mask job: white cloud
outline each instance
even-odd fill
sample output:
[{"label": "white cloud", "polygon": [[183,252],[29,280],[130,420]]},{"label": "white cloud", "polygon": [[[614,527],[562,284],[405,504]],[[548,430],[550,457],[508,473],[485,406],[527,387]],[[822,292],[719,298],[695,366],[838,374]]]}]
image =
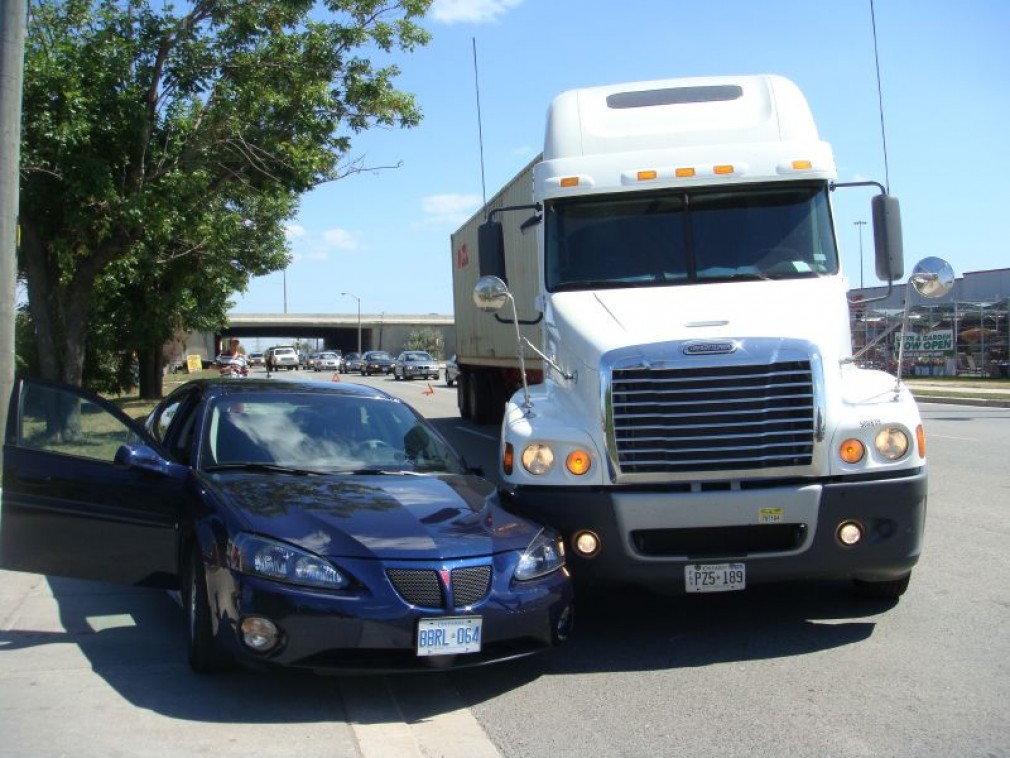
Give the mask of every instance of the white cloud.
[{"label": "white cloud", "polygon": [[306,233],[304,227],[296,224],[292,224],[285,227],[285,235],[289,240],[304,237]]},{"label": "white cloud", "polygon": [[434,20],[449,24],[464,22],[475,23],[494,23],[509,10],[519,5],[523,0],[434,0],[429,14]]},{"label": "white cloud", "polygon": [[336,228],[327,230],[323,234],[323,239],[327,247],[331,247],[340,250],[357,250],[361,248],[360,234],[343,229]]},{"label": "white cloud", "polygon": [[423,197],[421,201],[423,211],[426,217],[426,224],[451,224],[457,226],[466,221],[481,205],[481,199],[479,195],[471,194],[440,194]]}]

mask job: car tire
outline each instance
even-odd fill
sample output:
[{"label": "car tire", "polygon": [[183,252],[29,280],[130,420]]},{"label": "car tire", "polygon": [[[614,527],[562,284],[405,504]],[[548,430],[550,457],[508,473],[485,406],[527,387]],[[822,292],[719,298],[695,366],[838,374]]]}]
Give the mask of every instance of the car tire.
[{"label": "car tire", "polygon": [[871,599],[897,600],[904,594],[910,584],[911,572],[901,578],[887,581],[879,581],[853,580],[853,590],[857,597]]},{"label": "car tire", "polygon": [[207,590],[206,569],[198,547],[194,546],[189,552],[184,590],[184,603],[187,623],[188,657],[191,668],[198,673],[208,674],[227,668],[232,659],[218,647],[214,638]]}]

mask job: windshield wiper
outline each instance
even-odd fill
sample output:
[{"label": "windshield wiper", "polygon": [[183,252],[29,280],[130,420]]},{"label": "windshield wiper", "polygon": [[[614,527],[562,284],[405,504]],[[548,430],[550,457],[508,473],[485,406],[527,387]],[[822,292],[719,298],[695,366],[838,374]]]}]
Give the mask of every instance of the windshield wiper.
[{"label": "windshield wiper", "polygon": [[400,475],[425,476],[422,472],[406,469],[393,469],[371,468],[361,468],[350,471],[350,473],[356,475]]},{"label": "windshield wiper", "polygon": [[221,463],[203,467],[203,470],[209,472],[227,470],[241,470],[291,474],[300,476],[317,475],[323,475],[329,472],[298,468],[269,463],[257,462],[236,462],[232,463]]}]

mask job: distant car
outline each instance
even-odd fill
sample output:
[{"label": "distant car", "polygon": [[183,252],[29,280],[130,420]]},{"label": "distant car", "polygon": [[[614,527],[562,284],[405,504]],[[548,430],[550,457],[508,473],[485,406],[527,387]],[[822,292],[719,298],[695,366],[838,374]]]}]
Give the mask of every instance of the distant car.
[{"label": "distant car", "polygon": [[368,351],[363,354],[359,370],[362,376],[368,376],[372,374],[391,374],[394,368],[395,360],[387,351]]},{"label": "distant car", "polygon": [[438,380],[439,370],[438,362],[426,351],[411,350],[401,352],[395,362],[393,370],[394,379],[404,379],[409,380],[416,377],[433,379]]},{"label": "distant car", "polygon": [[314,372],[323,371],[339,371],[340,357],[338,353],[332,352],[323,352],[316,355],[312,362],[312,368]]},{"label": "distant car", "polygon": [[253,352],[248,355],[248,361],[251,366],[260,366],[264,365],[265,358],[264,353],[260,352]]},{"label": "distant car", "polygon": [[451,387],[457,382],[460,372],[458,367],[457,358],[454,353],[446,362],[445,367],[445,382],[446,386]]},{"label": "distant car", "polygon": [[351,352],[341,356],[339,366],[339,373],[356,372],[360,370],[361,362],[361,355],[356,352]]},{"label": "distant car", "polygon": [[266,351],[266,360],[268,368],[273,371],[278,371],[282,368],[288,370],[294,370],[299,368],[299,357],[294,347],[288,346],[273,346]]},{"label": "distant car", "polygon": [[[429,423],[402,401],[377,389],[351,383],[206,380],[185,383],[159,404],[142,425],[105,400],[81,388],[19,378],[15,383],[3,463],[5,475],[0,526],[0,567],[7,569],[181,590],[190,665],[199,672],[212,671],[236,661],[254,668],[283,667],[328,673],[460,668],[532,655],[566,639],[572,622],[573,597],[558,533],[502,508],[496,485],[471,473]],[[51,431],[62,423],[75,426],[73,437],[54,436]]]}]

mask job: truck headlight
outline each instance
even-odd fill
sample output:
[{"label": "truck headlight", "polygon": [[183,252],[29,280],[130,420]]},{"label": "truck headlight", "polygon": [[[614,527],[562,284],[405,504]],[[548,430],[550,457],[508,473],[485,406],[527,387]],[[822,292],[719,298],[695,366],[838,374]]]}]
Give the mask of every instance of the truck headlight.
[{"label": "truck headlight", "polygon": [[877,451],[888,460],[894,461],[904,457],[909,448],[910,441],[905,431],[899,427],[891,426],[881,430],[874,436],[874,445]]},{"label": "truck headlight", "polygon": [[543,443],[533,443],[526,447],[523,451],[521,458],[522,463],[525,469],[531,474],[535,476],[541,476],[547,474],[552,468],[554,461],[554,456],[553,452],[549,446]]}]

